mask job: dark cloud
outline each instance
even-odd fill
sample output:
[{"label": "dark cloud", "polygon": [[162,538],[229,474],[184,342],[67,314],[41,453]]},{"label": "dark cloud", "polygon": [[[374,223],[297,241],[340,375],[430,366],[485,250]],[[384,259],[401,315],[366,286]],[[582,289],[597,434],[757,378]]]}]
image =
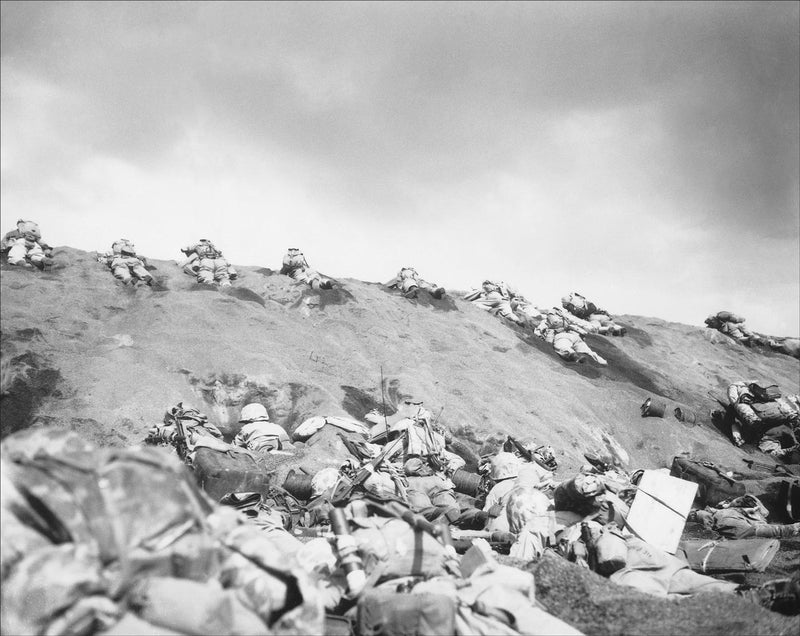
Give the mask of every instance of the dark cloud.
[{"label": "dark cloud", "polygon": [[[73,153],[101,153],[154,168],[193,127],[209,127],[243,144],[254,145],[339,175],[338,189],[360,208],[392,211],[413,205],[409,191],[455,185],[496,170],[517,169],[531,160],[534,170],[555,170],[569,165],[547,138],[553,124],[573,112],[635,111],[639,106],[657,118],[664,134],[649,147],[652,163],[641,168],[648,174],[652,195],[672,198],[676,214],[692,215],[766,235],[797,234],[798,128],[798,4],[791,3],[133,3],[2,3],[2,56],[4,67],[55,85],[69,97],[50,113],[53,131]],[[60,174],[76,164],[55,152],[49,169]],[[753,215],[771,219],[752,228]],[[14,91],[4,86],[4,100]]]}]

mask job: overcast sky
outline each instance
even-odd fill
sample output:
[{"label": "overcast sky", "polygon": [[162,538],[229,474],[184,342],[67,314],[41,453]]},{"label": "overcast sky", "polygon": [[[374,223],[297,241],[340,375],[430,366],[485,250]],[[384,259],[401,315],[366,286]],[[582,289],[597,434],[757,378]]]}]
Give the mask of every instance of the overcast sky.
[{"label": "overcast sky", "polygon": [[754,330],[779,335],[800,335],[800,15],[798,3],[501,3],[199,3],[2,2],[2,84],[2,232],[12,229],[18,216],[38,220],[49,243],[103,251],[119,236],[133,240],[144,256],[180,260],[179,247],[202,237],[212,239],[233,263],[278,268],[287,246],[302,248],[312,266],[332,276],[386,282],[403,266],[414,265],[423,277],[451,289],[469,290],[488,278],[506,280],[539,306],[552,306],[568,291],[580,291],[613,313],[630,313],[701,325],[706,315],[725,308],[743,315]]}]

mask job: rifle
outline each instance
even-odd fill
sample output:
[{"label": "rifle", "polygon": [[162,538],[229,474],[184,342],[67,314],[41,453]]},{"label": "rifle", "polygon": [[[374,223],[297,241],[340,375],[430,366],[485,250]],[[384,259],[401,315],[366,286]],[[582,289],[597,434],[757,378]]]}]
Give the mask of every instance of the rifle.
[{"label": "rifle", "polygon": [[186,431],[181,417],[177,416],[175,418],[176,432],[174,439],[175,448],[178,455],[182,462],[188,463],[188,459],[189,451],[187,441]]},{"label": "rifle", "polygon": [[748,466],[749,470],[759,469],[774,473],[792,475],[791,471],[783,464],[779,464],[771,465],[746,458],[742,459]]},{"label": "rifle", "polygon": [[741,460],[747,464],[749,469],[760,468],[758,469],[766,470],[772,472],[774,468],[777,468],[777,464],[776,466],[769,465],[765,463],[755,461],[752,459],[744,458]]},{"label": "rifle", "polygon": [[604,473],[607,472],[613,468],[612,465],[593,455],[587,453],[583,453],[585,458],[592,466]]},{"label": "rifle", "polygon": [[384,386],[384,380],[382,368],[382,364],[380,367],[380,375],[382,403],[382,413],[383,411],[385,429],[388,436],[388,426],[386,410],[386,406]]},{"label": "rifle", "polygon": [[375,459],[361,467],[358,472],[352,480],[340,477],[331,499],[332,506],[340,507],[346,505],[354,489],[362,485],[380,466],[385,460],[393,455],[402,445],[404,441],[404,437],[400,436],[385,446],[383,450]]},{"label": "rifle", "polygon": [[511,445],[511,449],[517,448],[516,449],[526,461],[530,462],[534,462],[534,457],[533,452],[524,447],[524,446],[513,437],[509,435],[507,438],[507,441],[504,447],[509,444]]}]

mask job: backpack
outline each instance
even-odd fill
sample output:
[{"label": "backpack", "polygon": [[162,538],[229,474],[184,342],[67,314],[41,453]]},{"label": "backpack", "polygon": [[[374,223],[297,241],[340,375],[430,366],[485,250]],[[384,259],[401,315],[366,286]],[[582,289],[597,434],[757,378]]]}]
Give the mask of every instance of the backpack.
[{"label": "backpack", "polygon": [[597,308],[595,304],[589,301],[583,296],[575,292],[570,295],[570,299],[565,308],[578,317],[584,319],[592,314],[597,312]]},{"label": "backpack", "polygon": [[449,636],[456,633],[455,626],[456,603],[455,599],[444,594],[424,593],[402,593],[384,589],[370,589],[361,596],[358,603],[358,634],[374,636],[410,636],[414,635]]},{"label": "backpack", "polygon": [[729,322],[738,324],[746,322],[744,318],[733,313],[728,311],[721,311],[716,314],[717,319],[722,322]]},{"label": "backpack", "polygon": [[285,265],[292,269],[296,268],[305,267],[309,267],[303,253],[299,250],[294,249],[290,249],[288,252],[286,262],[285,260]]},{"label": "backpack", "polygon": [[374,585],[393,579],[414,576],[427,579],[436,576],[458,573],[458,562],[437,539],[428,533],[412,527],[408,522],[397,518],[370,517],[353,519],[353,523],[359,526],[350,533],[355,538],[364,563],[364,568]]},{"label": "backpack", "polygon": [[198,485],[214,500],[218,501],[230,493],[247,492],[257,492],[265,495],[270,489],[271,476],[263,459],[255,457],[252,453],[238,452],[223,452],[207,447],[196,448],[192,461],[192,465]]},{"label": "backpack", "polygon": [[754,402],[749,405],[756,414],[761,422],[770,428],[792,420],[797,417],[797,413],[783,400],[776,400],[767,402]]},{"label": "backpack", "polygon": [[762,386],[756,383],[750,383],[748,387],[750,391],[759,402],[767,402],[776,400],[781,397],[781,393],[779,387],[775,384],[764,386]]},{"label": "backpack", "polygon": [[[191,563],[171,563],[170,556],[180,544],[167,541],[170,530],[179,527],[201,527],[204,518],[211,510],[211,502],[198,489],[189,471],[175,456],[159,448],[141,447],[124,450],[113,448],[97,448],[85,442],[75,433],[48,430],[38,434],[31,429],[4,441],[7,454],[4,459],[12,481],[46,523],[48,535],[55,544],[69,541],[95,546],[101,563],[108,563],[118,559],[127,560],[133,569],[162,569],[158,556],[166,557],[166,564],[174,575],[178,567],[189,568]],[[211,555],[203,547],[203,569]]]},{"label": "backpack", "polygon": [[135,247],[133,243],[127,239],[122,238],[115,241],[112,245],[112,252],[116,255],[121,254],[124,252],[130,255],[135,255],[136,251]]},{"label": "backpack", "polygon": [[200,258],[208,258],[215,259],[222,256],[222,252],[217,249],[211,241],[202,241],[194,246],[194,250]]}]

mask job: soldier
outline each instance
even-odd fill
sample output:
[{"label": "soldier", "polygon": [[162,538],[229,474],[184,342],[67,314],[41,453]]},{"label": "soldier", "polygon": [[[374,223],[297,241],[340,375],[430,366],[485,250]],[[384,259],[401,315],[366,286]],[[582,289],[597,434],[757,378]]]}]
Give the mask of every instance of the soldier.
[{"label": "soldier", "polygon": [[756,382],[740,382],[730,384],[727,390],[729,405],[735,416],[731,433],[735,445],[742,446],[747,440],[756,443],[761,451],[780,459],[790,456],[797,447],[796,431],[800,422],[800,397],[795,395],[782,397],[776,387],[763,388]]},{"label": "soldier", "polygon": [[552,344],[556,352],[561,358],[572,362],[576,361],[581,362],[588,356],[601,366],[607,366],[607,361],[589,348],[582,338],[588,332],[566,316],[564,310],[555,307],[545,315],[544,320],[535,328],[534,333],[541,338]]},{"label": "soldier", "polygon": [[239,422],[244,424],[234,439],[233,444],[255,452],[267,453],[275,451],[290,450],[294,448],[285,430],[277,424],[270,422],[268,413],[265,407],[258,403],[249,403],[242,409]]},{"label": "soldier", "polygon": [[689,521],[701,521],[706,528],[715,530],[720,533],[723,537],[731,539],[742,539],[756,537],[787,539],[800,536],[800,523],[786,524],[772,524],[767,521],[768,511],[758,499],[751,495],[746,495],[721,503],[715,507],[708,506],[703,510],[694,511],[690,514]]},{"label": "soldier", "polygon": [[8,250],[7,260],[8,264],[28,268],[36,267],[43,270],[52,264],[52,248],[43,241],[38,224],[30,220],[18,219],[17,228],[7,233],[0,244],[2,251]]},{"label": "soldier", "polygon": [[730,337],[740,344],[749,347],[753,344],[762,344],[762,339],[748,329],[745,324],[745,318],[728,311],[721,311],[716,314],[710,315],[705,319],[705,323],[709,328],[716,329],[722,333]]},{"label": "soldier", "polygon": [[98,256],[98,261],[107,265],[111,270],[114,276],[124,284],[136,283],[140,281],[148,285],[152,285],[153,278],[146,269],[146,260],[136,254],[135,245],[127,239],[122,238],[112,243],[112,250]]},{"label": "soldier", "polygon": [[492,486],[487,495],[483,509],[487,514],[489,518],[486,529],[493,532],[505,532],[509,531],[508,519],[506,513],[506,508],[509,494],[518,485],[517,480],[519,473],[520,461],[518,457],[512,453],[506,452],[501,452],[491,458],[489,476]]},{"label": "soldier", "polygon": [[302,252],[296,248],[289,248],[286,255],[284,256],[280,273],[289,276],[293,279],[307,284],[314,289],[333,289],[333,282],[329,279],[324,277],[318,272],[310,268]]},{"label": "soldier", "polygon": [[470,301],[477,306],[495,315],[499,315],[508,320],[518,325],[523,326],[526,322],[516,314],[511,303],[511,298],[507,288],[504,283],[497,284],[489,280],[485,280],[482,285],[481,290],[476,290],[464,296],[464,299]]},{"label": "soldier", "polygon": [[206,284],[212,284],[217,283],[221,286],[231,286],[230,279],[236,277],[235,269],[231,277],[231,266],[223,256],[222,252],[211,242],[207,239],[201,239],[198,243],[186,246],[180,250],[187,256],[187,260],[181,265],[186,273],[197,276],[197,281]]},{"label": "soldier", "polygon": [[439,299],[443,297],[445,293],[445,289],[422,279],[413,267],[404,267],[399,272],[395,278],[386,285],[390,288],[396,288],[400,290],[406,298],[416,298],[419,290],[420,289],[426,290],[435,298]]},{"label": "soldier", "polygon": [[508,528],[517,538],[510,550],[509,556],[528,560],[538,558],[551,543],[555,543],[554,531],[555,527],[554,515],[551,511],[551,501],[540,490],[530,487],[517,485],[508,493],[506,509]]},{"label": "soldier", "polygon": [[561,298],[562,307],[570,313],[580,319],[584,320],[592,325],[592,331],[604,335],[624,336],[627,331],[626,329],[615,324],[612,317],[606,310],[598,308],[595,304],[576,292],[573,292]]}]

